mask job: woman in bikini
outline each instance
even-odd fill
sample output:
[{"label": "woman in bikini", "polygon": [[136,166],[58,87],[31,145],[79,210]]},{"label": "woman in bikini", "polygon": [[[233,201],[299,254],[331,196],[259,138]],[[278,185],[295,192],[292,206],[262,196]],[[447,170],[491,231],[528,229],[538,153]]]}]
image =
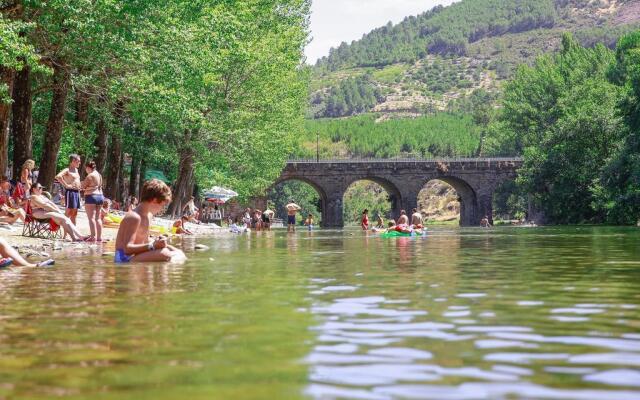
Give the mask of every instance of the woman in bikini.
[{"label": "woman in bikini", "polygon": [[104,200],[102,188],[102,177],[96,169],[96,164],[93,160],[87,163],[85,168],[87,175],[83,182],[82,180],[81,187],[84,191],[85,203],[85,208],[88,219],[89,226],[91,234],[88,241],[102,242],[102,230],[103,228],[101,214],[101,210]]}]

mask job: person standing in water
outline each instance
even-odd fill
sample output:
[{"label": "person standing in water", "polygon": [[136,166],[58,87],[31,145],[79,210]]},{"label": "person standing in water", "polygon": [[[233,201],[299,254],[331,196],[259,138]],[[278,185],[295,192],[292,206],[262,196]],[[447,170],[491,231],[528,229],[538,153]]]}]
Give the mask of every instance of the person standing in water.
[{"label": "person standing in water", "polygon": [[288,232],[295,232],[295,230],[296,216],[297,212],[301,210],[301,207],[296,204],[293,200],[290,200],[290,201],[285,207],[287,211],[287,224]]},{"label": "person standing in water", "polygon": [[364,209],[363,214],[362,212],[361,226],[363,230],[367,231],[369,227],[368,210],[369,209]]},{"label": "person standing in water", "polygon": [[314,219],[312,214],[310,212],[307,217],[304,223],[307,227],[309,232],[313,230]]},{"label": "person standing in water", "polygon": [[75,226],[78,210],[81,206],[80,201],[80,195],[81,183],[80,174],[78,169],[81,163],[81,157],[77,154],[71,154],[69,157],[69,166],[61,171],[55,178],[65,189],[65,214]]}]

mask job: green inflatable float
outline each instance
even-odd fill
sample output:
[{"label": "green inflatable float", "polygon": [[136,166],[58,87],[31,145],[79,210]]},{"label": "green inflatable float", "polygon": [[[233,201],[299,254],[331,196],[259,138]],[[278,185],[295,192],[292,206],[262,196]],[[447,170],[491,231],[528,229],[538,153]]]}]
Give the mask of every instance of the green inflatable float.
[{"label": "green inflatable float", "polygon": [[383,238],[388,238],[407,237],[424,236],[426,235],[426,231],[414,231],[410,233],[401,232],[395,231],[388,231],[390,232],[385,232],[380,235]]}]

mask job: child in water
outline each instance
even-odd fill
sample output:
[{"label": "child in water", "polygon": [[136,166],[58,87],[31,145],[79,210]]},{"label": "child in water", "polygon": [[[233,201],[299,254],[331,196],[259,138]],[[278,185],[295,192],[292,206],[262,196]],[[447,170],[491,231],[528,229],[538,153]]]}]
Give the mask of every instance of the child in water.
[{"label": "child in water", "polygon": [[159,238],[153,241],[149,241],[149,229],[153,215],[160,213],[171,200],[171,190],[163,181],[153,179],[144,183],[141,196],[141,201],[137,207],[126,214],[121,223],[116,238],[116,250],[114,260],[117,263],[142,262],[155,262],[178,261],[187,259],[181,250],[167,244],[166,239]]},{"label": "child in water", "polygon": [[313,230],[313,216],[312,214],[308,214],[308,216],[305,221],[304,224],[307,226],[309,231]]}]

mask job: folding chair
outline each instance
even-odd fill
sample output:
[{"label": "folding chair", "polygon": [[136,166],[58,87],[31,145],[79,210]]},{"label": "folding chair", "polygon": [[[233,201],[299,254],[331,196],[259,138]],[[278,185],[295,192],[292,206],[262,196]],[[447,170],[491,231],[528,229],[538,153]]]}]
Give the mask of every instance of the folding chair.
[{"label": "folding chair", "polygon": [[28,237],[32,237],[46,239],[63,239],[63,234],[62,230],[52,218],[40,219],[34,217],[32,211],[30,200],[27,200],[25,208],[26,217],[24,222],[22,235]]}]

